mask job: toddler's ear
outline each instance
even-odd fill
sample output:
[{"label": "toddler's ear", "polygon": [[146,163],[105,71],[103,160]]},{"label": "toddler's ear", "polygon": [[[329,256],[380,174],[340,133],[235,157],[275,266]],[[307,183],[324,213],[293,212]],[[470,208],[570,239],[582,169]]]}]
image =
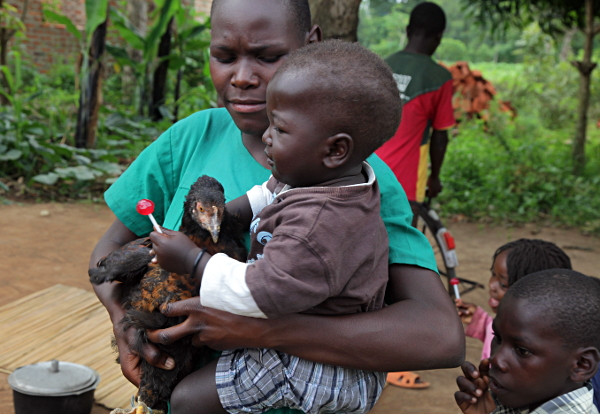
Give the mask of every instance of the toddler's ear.
[{"label": "toddler's ear", "polygon": [[576,352],[577,361],[571,373],[571,380],[575,382],[583,382],[592,378],[598,369],[600,358],[600,353],[597,348],[593,347],[579,348]]},{"label": "toddler's ear", "polygon": [[339,167],[346,163],[351,157],[354,151],[354,143],[352,137],[345,133],[338,133],[327,138],[326,143],[328,149],[323,161],[324,165],[328,168],[334,169]]}]

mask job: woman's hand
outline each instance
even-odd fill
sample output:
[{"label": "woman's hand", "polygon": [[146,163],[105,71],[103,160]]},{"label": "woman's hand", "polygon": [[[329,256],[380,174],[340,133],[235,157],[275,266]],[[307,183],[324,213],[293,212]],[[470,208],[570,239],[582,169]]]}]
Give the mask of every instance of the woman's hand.
[{"label": "woman's hand", "polygon": [[170,370],[176,366],[174,360],[166,354],[160,351],[158,347],[151,343],[143,344],[140,354],[132,349],[135,338],[134,328],[124,331],[120,323],[114,325],[113,330],[115,340],[119,355],[119,361],[123,375],[133,384],[138,388],[141,380],[141,369],[142,357],[150,364],[163,369]]},{"label": "woman's hand", "polygon": [[462,299],[455,299],[454,302],[457,309],[462,323],[467,324],[467,325],[471,323],[474,315],[477,309],[476,305],[472,303],[463,302]]},{"label": "woman's hand", "polygon": [[489,378],[488,374],[489,370],[489,359],[485,359],[481,361],[478,371],[472,363],[465,361],[461,366],[464,376],[457,377],[457,384],[460,390],[455,393],[455,401],[464,414],[488,414],[494,411],[497,406],[488,390]]},{"label": "woman's hand", "polygon": [[186,274],[190,273],[199,249],[186,235],[180,232],[162,228],[163,233],[153,232],[150,233],[150,238],[153,244],[151,254],[157,254],[153,261],[156,262],[166,271],[179,274]]},{"label": "woman's hand", "polygon": [[268,320],[241,316],[202,306],[199,297],[195,297],[167,304],[160,312],[169,317],[186,316],[186,320],[180,324],[164,329],[148,331],[148,338],[153,342],[168,345],[186,336],[193,335],[192,343],[196,346],[201,346],[205,345],[217,350],[233,349],[243,347],[269,347],[263,334],[269,327],[278,323],[273,320]]}]

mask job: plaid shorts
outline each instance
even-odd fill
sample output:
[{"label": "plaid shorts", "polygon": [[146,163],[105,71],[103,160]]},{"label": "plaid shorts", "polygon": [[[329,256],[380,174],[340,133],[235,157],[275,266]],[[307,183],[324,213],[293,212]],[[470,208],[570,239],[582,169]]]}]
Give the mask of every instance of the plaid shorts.
[{"label": "plaid shorts", "polygon": [[238,349],[223,352],[218,362],[216,373],[216,384],[220,400],[225,410],[232,414],[243,413],[261,413],[274,408],[290,407],[309,414],[330,413],[350,413],[363,414],[372,409],[382,392],[385,382],[385,373],[356,370],[315,363],[273,350],[265,349]]}]

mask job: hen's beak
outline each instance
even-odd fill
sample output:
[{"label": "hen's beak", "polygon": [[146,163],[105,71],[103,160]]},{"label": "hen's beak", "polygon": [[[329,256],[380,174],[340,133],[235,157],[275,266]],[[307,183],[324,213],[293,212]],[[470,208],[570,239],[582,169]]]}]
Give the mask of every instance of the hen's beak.
[{"label": "hen's beak", "polygon": [[218,240],[220,231],[220,221],[218,213],[218,208],[214,206],[212,206],[213,210],[213,214],[210,219],[210,221],[208,225],[209,229],[208,229],[211,235],[213,242],[216,244]]}]

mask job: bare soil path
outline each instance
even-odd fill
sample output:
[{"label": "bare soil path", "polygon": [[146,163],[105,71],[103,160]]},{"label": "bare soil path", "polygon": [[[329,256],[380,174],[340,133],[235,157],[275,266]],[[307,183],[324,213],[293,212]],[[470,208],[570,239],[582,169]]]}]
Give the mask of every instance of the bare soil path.
[{"label": "bare soil path", "polygon": [[[104,205],[70,204],[51,204],[20,204],[0,205],[0,306],[58,283],[92,290],[87,278],[87,268],[89,255],[96,242],[114,219],[112,214]],[[600,277],[600,239],[585,236],[577,231],[530,226],[519,228],[490,227],[472,223],[449,223],[449,227],[455,237],[460,265],[457,270],[459,276],[487,284],[492,255],[496,248],[507,242],[521,237],[538,238],[554,242],[564,249],[571,258],[574,269],[586,274]],[[372,414],[422,413],[426,414],[449,413],[460,413],[453,401],[453,394],[456,389],[455,378],[460,373],[458,369],[419,372],[424,380],[431,382],[431,387],[423,390],[411,390],[388,386]],[[12,392],[7,382],[7,374],[0,374],[0,413],[13,413]],[[486,290],[479,290],[466,294],[464,299],[481,305],[486,309],[488,296]],[[481,349],[481,342],[467,338],[467,359],[477,362]],[[95,405],[92,414],[105,414],[109,411]]]}]

